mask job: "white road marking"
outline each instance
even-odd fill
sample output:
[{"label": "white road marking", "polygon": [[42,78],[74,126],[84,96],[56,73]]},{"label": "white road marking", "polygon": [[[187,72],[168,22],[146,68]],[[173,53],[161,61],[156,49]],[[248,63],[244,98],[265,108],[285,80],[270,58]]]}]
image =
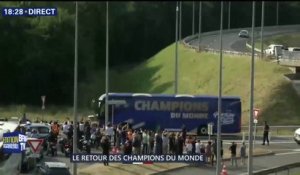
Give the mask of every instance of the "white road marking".
[{"label": "white road marking", "polygon": [[276,156],[284,155],[295,154],[299,154],[300,152],[288,152],[284,153],[278,153],[274,155]]}]

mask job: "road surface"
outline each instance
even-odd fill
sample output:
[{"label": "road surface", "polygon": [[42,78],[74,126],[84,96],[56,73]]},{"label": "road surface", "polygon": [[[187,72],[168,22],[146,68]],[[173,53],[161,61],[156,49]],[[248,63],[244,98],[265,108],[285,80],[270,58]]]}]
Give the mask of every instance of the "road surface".
[{"label": "road surface", "polygon": [[[247,49],[246,44],[247,39],[239,38],[238,36],[239,30],[230,30],[228,31],[224,30],[223,35],[223,50],[229,51],[248,52],[251,50]],[[290,27],[282,26],[272,27],[274,26],[268,27],[264,27],[264,37],[270,37],[274,35],[289,33],[299,33],[300,26],[299,25],[295,25]],[[209,35],[207,35],[204,33],[202,34],[201,39],[200,45],[206,47],[204,48],[209,48],[217,50],[221,49],[220,48],[219,35],[218,31],[217,33]],[[198,37],[188,42],[190,45],[197,46],[199,45]],[[256,28],[255,31],[255,37],[261,38],[260,37],[260,28]],[[252,34],[251,29],[251,28],[247,28],[245,29],[249,31],[250,38]]]},{"label": "road surface", "polygon": [[[270,146],[261,146],[261,140],[257,140],[255,147],[263,148],[267,148],[275,153],[274,155],[258,157],[255,157],[253,161],[254,163],[254,170],[261,170],[267,168],[273,167],[296,162],[300,162],[300,147],[290,138],[276,138],[271,141]],[[158,173],[158,175],[163,175],[161,174],[168,175],[197,175],[201,174],[208,175],[215,175],[215,167],[208,165],[203,165],[200,167],[188,167],[168,172]],[[65,162],[71,169],[72,167],[69,158],[64,157],[59,151],[57,157],[46,156],[43,161],[50,161]],[[226,166],[227,164],[227,169],[229,174],[235,174],[235,175],[247,172],[246,166],[240,166],[237,168],[230,166],[230,162],[225,162]],[[224,151],[228,151],[227,149],[233,140],[224,140]],[[79,163],[78,168],[92,165],[87,163]],[[34,175],[34,171],[29,172],[31,173],[25,173],[21,175]],[[241,140],[234,140],[240,144]],[[93,150],[94,153],[97,150]],[[131,165],[134,166],[136,165]]]},{"label": "road surface", "polygon": [[[257,142],[256,147],[264,148],[268,148],[276,154],[272,155],[258,157],[253,157],[253,167],[254,171],[260,170],[273,167],[281,166],[287,164],[298,162],[300,161],[300,146],[296,144],[293,140],[288,141],[284,141],[275,141],[270,143],[270,146],[264,146],[260,144],[262,143]],[[215,175],[216,168],[209,165],[202,165],[197,167],[191,166],[171,171],[157,174],[158,175],[195,175],[203,174],[204,175]],[[240,174],[247,173],[247,166],[242,166],[239,164],[238,168],[231,166],[231,162],[225,160],[225,164],[227,167],[228,174],[236,175]],[[228,148],[228,144],[225,148]]]}]

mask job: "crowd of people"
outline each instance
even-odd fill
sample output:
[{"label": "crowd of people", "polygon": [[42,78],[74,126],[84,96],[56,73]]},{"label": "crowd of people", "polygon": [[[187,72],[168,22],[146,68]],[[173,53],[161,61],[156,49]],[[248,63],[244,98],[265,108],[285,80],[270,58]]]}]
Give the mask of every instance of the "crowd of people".
[{"label": "crowd of people", "polygon": [[[84,122],[82,121],[77,124],[77,135],[79,139],[83,135],[87,138],[91,139],[92,146],[103,151],[103,154],[110,154],[112,149],[118,150],[124,154],[173,154],[177,155],[188,154],[204,154],[206,158],[206,162],[214,166],[217,155],[217,144],[216,139],[206,141],[202,141],[195,136],[189,135],[187,136],[186,128],[184,126],[181,132],[154,131],[142,129],[132,129],[129,124],[115,126],[110,124],[105,127],[101,127],[97,124],[92,124],[88,121]],[[228,150],[231,155],[232,165],[237,167],[238,147],[234,141]],[[67,135],[70,140],[73,135],[73,123],[66,121],[62,127],[63,133]],[[241,164],[245,166],[246,151],[246,147],[245,143],[241,143],[239,155],[241,158]],[[221,159],[223,159],[224,152],[223,143],[221,140]]]},{"label": "crowd of people", "polygon": [[[216,160],[217,154],[217,144],[216,139],[212,140],[203,141],[192,135],[187,136],[187,131],[184,126],[181,132],[154,131],[143,129],[132,129],[129,124],[115,126],[109,123],[106,127],[102,127],[98,124],[82,120],[76,124],[77,130],[77,136],[78,140],[83,137],[91,141],[91,146],[97,149],[101,149],[103,154],[110,154],[114,147],[114,150],[118,150],[124,154],[173,154],[177,155],[188,154],[203,154],[206,158],[206,162],[213,166]],[[74,123],[69,120],[60,125],[55,121],[50,121],[51,129],[50,138],[56,139],[61,130],[66,137],[68,141],[72,143],[74,127]],[[238,154],[237,153],[237,143],[233,142],[229,148],[232,165],[238,166],[237,161]],[[246,147],[245,143],[241,143],[239,155],[241,158],[241,164],[245,166],[246,151]],[[221,159],[223,159],[224,152],[222,140],[221,143]],[[107,161],[104,165],[108,165]]]}]

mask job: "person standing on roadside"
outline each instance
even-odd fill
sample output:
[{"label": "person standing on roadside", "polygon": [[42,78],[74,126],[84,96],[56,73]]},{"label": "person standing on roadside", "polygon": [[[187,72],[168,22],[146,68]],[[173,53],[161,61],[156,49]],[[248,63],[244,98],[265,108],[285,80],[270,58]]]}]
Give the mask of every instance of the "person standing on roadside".
[{"label": "person standing on roadside", "polygon": [[182,128],[182,132],[181,136],[184,142],[184,146],[186,142],[187,133],[187,129],[185,125],[184,124]]},{"label": "person standing on roadside", "polygon": [[142,153],[144,154],[148,154],[148,149],[149,135],[146,133],[149,131],[144,130],[142,134],[143,134],[142,139]]},{"label": "person standing on roadside", "polygon": [[103,136],[101,142],[101,144],[103,152],[102,154],[107,156],[107,159],[103,162],[105,166],[108,166],[109,165],[108,161],[109,163],[108,159],[109,159],[110,143],[109,137],[106,135],[107,136]]},{"label": "person standing on roadside", "polygon": [[163,133],[162,140],[162,153],[164,154],[168,154],[169,152],[168,145],[169,147],[169,140],[167,132],[164,131]]},{"label": "person standing on roadside", "polygon": [[206,160],[207,164],[210,160],[210,162],[213,166],[213,161],[212,146],[212,142],[209,140],[207,144],[205,150]]},{"label": "person standing on roadside", "polygon": [[268,145],[269,145],[269,130],[270,128],[268,124],[267,125],[267,121],[265,121],[264,130],[263,137],[263,141],[262,145],[265,145],[266,140]]},{"label": "person standing on roadside", "polygon": [[199,139],[198,139],[195,145],[195,154],[200,154],[201,153],[200,148],[201,150],[200,146],[201,144]]},{"label": "person standing on roadside", "polygon": [[236,168],[238,166],[237,163],[237,159],[236,154],[237,144],[234,142],[232,142],[232,144],[229,148],[229,149],[231,153],[231,162],[233,167],[234,165],[235,163]]},{"label": "person standing on roadside", "polygon": [[246,160],[245,162],[246,158],[246,147],[245,142],[243,142],[241,148],[240,149],[240,153],[242,165],[246,165]]}]

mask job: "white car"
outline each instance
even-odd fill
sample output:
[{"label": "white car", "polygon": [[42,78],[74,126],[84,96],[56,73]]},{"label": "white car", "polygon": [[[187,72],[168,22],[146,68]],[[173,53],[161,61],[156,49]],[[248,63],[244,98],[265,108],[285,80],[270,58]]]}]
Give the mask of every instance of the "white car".
[{"label": "white car", "polygon": [[299,144],[300,146],[300,128],[299,128],[295,131],[294,136],[294,138],[295,142]]},{"label": "white car", "polygon": [[241,30],[238,35],[240,38],[249,38],[249,34],[247,30]]},{"label": "white car", "polygon": [[277,48],[277,53],[279,56],[284,48],[283,45],[272,44],[270,45],[269,45],[267,49],[265,51],[266,54],[269,55],[275,55],[276,51],[275,51]]},{"label": "white car", "polygon": [[288,51],[293,52],[295,52],[298,51],[296,52],[300,51],[300,48],[298,47],[290,47],[289,46]]}]

